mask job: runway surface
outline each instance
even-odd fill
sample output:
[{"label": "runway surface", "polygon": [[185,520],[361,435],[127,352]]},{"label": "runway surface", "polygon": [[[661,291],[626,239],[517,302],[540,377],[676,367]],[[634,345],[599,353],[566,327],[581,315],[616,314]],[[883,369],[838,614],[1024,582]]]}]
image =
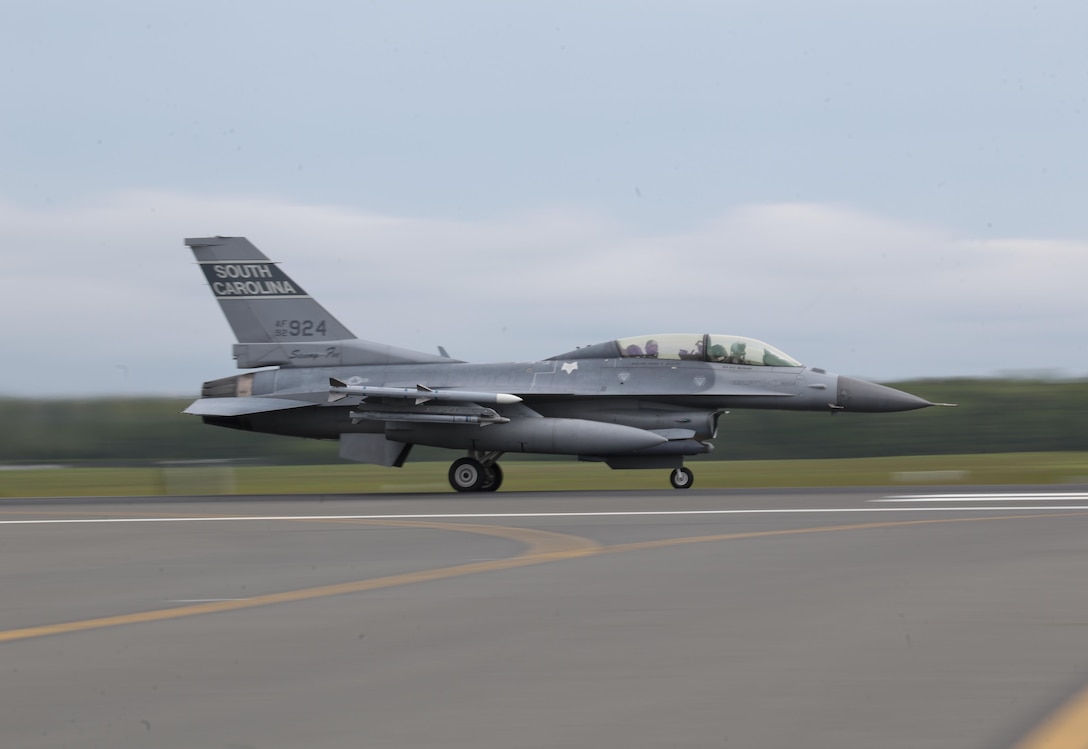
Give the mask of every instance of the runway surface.
[{"label": "runway surface", "polygon": [[960,488],[950,489],[528,493],[278,497],[0,500],[0,745],[16,747],[435,747],[450,748],[641,747],[1073,749],[1088,746],[1088,500],[1081,487]]}]

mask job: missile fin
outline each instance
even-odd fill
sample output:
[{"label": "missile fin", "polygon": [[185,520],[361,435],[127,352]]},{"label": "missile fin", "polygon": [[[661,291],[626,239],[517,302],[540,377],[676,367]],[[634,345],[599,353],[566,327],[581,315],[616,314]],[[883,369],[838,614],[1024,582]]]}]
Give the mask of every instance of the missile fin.
[{"label": "missile fin", "polygon": [[328,398],[328,403],[336,402],[348,396],[343,393],[332,392],[332,388],[340,388],[345,387],[345,383],[335,378],[330,377],[329,380],[330,392]]}]

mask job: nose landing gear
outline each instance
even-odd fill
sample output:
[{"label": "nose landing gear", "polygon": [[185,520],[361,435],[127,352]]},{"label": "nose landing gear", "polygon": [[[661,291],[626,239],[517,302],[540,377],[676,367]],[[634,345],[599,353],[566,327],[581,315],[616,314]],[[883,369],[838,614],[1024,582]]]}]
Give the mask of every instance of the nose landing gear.
[{"label": "nose landing gear", "polygon": [[688,489],[693,485],[694,479],[694,473],[688,468],[682,466],[673,470],[670,475],[670,482],[674,489]]}]

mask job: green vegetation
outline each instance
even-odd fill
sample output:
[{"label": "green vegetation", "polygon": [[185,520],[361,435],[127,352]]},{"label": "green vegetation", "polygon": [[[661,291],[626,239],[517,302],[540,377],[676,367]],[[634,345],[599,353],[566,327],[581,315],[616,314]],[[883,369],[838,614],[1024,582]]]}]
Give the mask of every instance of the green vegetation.
[{"label": "green vegetation", "polygon": [[891,383],[895,387],[935,402],[956,403],[957,408],[932,408],[896,414],[837,414],[827,415],[783,412],[734,411],[721,420],[716,452],[731,459],[848,457],[1088,450],[1088,381],[964,379]]},{"label": "green vegetation", "polygon": [[[897,479],[903,483],[956,482],[985,483],[1058,483],[1088,480],[1088,381],[959,379],[894,383],[898,387],[934,401],[959,403],[959,408],[934,408],[898,414],[827,414],[737,410],[722,417],[714,454],[694,460],[698,487],[829,485],[882,485],[898,481],[892,474],[914,473],[914,480]],[[336,442],[296,439],[208,427],[198,418],[181,414],[191,399],[0,400],[0,467],[39,464],[68,465],[66,470],[0,470],[0,496],[149,495],[168,493],[320,493],[448,490],[445,471],[455,452],[416,447],[406,468],[396,470],[340,463]],[[535,456],[507,455],[503,460],[507,490],[667,487],[663,471],[612,471],[603,465],[563,461]]]},{"label": "green vegetation", "polygon": [[183,399],[162,398],[70,400],[0,400],[0,463],[86,463],[126,465],[154,464],[160,461],[209,459],[264,460],[274,463],[311,463],[334,462],[338,460],[336,443],[288,438],[209,427],[198,418],[181,413],[196,397]]},{"label": "green vegetation", "polygon": [[[214,464],[129,468],[82,468],[0,471],[0,497],[91,496],[148,496],[168,494],[348,494],[453,492],[446,480],[446,462],[421,462],[397,469],[352,464],[295,466],[238,466]],[[702,461],[696,468],[696,488],[735,488],[813,486],[863,486],[940,484],[1041,484],[1088,483],[1088,452],[1074,453],[1032,453],[763,461]],[[613,471],[602,464],[574,462],[504,461],[504,491],[539,491],[657,489],[670,491],[666,471]]]}]

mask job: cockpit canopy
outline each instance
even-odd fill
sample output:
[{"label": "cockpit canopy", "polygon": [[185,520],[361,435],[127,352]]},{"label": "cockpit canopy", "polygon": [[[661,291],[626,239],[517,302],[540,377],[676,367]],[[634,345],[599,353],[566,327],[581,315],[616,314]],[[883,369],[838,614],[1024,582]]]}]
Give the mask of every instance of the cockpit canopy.
[{"label": "cockpit canopy", "polygon": [[776,348],[756,339],[730,335],[712,334],[659,334],[653,335],[635,336],[590,346],[560,355],[552,359],[623,358],[653,358],[667,360],[691,360],[746,365],[786,367],[799,367],[803,365]]}]

